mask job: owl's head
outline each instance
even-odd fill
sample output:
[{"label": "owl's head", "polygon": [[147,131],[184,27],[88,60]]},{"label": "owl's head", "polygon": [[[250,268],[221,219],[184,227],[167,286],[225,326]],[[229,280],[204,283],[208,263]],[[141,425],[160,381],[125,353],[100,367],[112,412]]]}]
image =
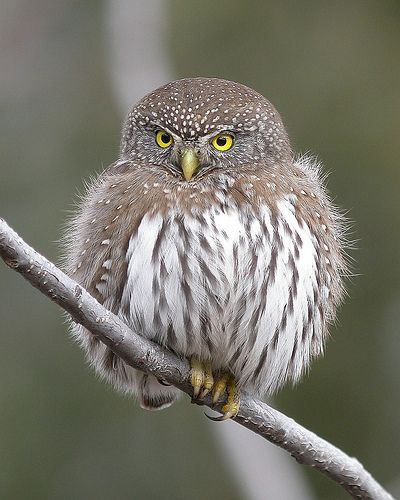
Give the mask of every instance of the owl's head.
[{"label": "owl's head", "polygon": [[221,169],[237,169],[244,165],[271,164],[285,160],[291,156],[290,144],[280,116],[270,102],[261,95],[246,86],[229,81],[213,78],[194,78],[174,81],[163,86],[144,97],[130,112],[125,123],[121,145],[121,158],[131,160],[144,165],[144,168],[165,168],[172,176],[188,181],[201,178]]}]

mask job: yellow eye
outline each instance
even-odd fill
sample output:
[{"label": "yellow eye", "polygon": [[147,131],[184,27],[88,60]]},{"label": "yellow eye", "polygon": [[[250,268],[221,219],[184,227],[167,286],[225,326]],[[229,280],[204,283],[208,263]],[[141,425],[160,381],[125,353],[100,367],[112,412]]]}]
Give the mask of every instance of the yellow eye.
[{"label": "yellow eye", "polygon": [[226,151],[232,148],[232,147],[234,143],[234,137],[231,135],[227,133],[221,133],[217,135],[212,139],[212,144],[216,150],[221,151]]},{"label": "yellow eye", "polygon": [[171,135],[167,132],[163,130],[158,130],[156,134],[156,144],[162,148],[166,148],[170,147],[173,143],[173,139]]}]

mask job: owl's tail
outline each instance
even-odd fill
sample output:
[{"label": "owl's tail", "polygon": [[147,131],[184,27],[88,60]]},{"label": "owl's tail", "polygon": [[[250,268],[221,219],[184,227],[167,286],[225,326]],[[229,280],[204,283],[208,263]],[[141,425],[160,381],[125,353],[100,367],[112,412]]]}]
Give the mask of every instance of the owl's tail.
[{"label": "owl's tail", "polygon": [[109,382],[118,390],[139,400],[140,405],[143,409],[154,410],[160,410],[169,407],[179,398],[181,392],[173,386],[166,384],[155,377],[144,373],[128,365],[120,358],[88,331],[79,325],[73,325],[72,332],[73,336],[78,340],[85,349],[89,362],[96,370],[100,376]]},{"label": "owl's tail", "polygon": [[143,409],[152,410],[159,410],[170,407],[180,396],[180,391],[173,386],[167,385],[160,381],[155,377],[151,375],[143,374],[139,389],[140,405]]}]

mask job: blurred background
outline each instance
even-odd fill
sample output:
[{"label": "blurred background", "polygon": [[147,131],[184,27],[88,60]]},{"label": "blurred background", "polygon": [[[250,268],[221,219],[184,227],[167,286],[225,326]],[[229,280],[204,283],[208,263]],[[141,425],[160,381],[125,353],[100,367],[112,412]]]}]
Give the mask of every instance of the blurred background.
[{"label": "blurred background", "polygon": [[[296,151],[316,153],[330,173],[328,185],[338,205],[348,209],[357,250],[352,252],[355,276],[348,286],[350,297],[341,310],[324,358],[315,363],[310,373],[296,388],[286,387],[272,403],[300,423],[357,458],[392,494],[400,496],[400,332],[400,204],[399,200],[400,6],[399,1],[269,2],[156,0],[142,1],[1,0],[0,5],[0,214],[33,246],[52,260],[59,261],[62,226],[86,178],[114,160],[118,153],[120,126],[125,113],[141,96],[168,80],[186,76],[216,76],[243,82],[270,98],[282,115]],[[187,396],[170,409],[160,413],[145,412],[98,380],[84,362],[82,353],[69,337],[61,310],[0,263],[0,497],[6,499],[283,499],[346,499],[341,488],[320,474],[297,464],[289,455],[233,423],[213,424],[205,419],[201,408],[190,405]]]}]

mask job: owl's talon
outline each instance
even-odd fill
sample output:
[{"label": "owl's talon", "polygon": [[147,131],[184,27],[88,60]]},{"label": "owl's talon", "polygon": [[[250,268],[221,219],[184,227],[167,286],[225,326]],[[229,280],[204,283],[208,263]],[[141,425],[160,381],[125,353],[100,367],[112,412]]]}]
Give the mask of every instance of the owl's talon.
[{"label": "owl's talon", "polygon": [[203,363],[198,359],[193,357],[190,362],[191,364],[191,384],[193,388],[193,392],[192,403],[199,403],[208,394],[212,391],[212,401],[215,405],[226,391],[227,393],[227,399],[226,403],[222,408],[223,415],[218,417],[212,417],[206,414],[207,418],[216,421],[221,421],[230,419],[235,417],[239,411],[240,401],[240,393],[236,386],[234,378],[230,375],[226,373],[221,374],[215,381],[213,376],[210,362]]},{"label": "owl's talon", "polygon": [[237,416],[230,412],[227,413],[223,413],[225,414],[215,417],[211,416],[206,413],[203,414],[209,419],[213,421],[218,422],[228,420]]},{"label": "owl's talon", "polygon": [[217,385],[219,384],[222,389],[223,386],[223,391],[216,393],[214,388],[213,395],[213,402],[216,403],[220,395],[227,390],[228,395],[227,397],[227,401],[222,408],[222,415],[215,417],[211,416],[206,413],[204,413],[207,418],[213,421],[223,421],[235,418],[239,412],[240,404],[240,392],[236,385],[234,378],[228,375],[224,375],[221,379],[218,380]]},{"label": "owl's talon", "polygon": [[157,378],[157,381],[162,385],[167,387],[172,385],[168,383],[164,380],[159,378]]},{"label": "owl's talon", "polygon": [[204,365],[204,373],[203,390],[200,395],[200,399],[204,399],[206,395],[210,392],[214,385],[214,378],[212,372],[211,363],[207,361]]},{"label": "owl's talon", "polygon": [[203,399],[210,391],[213,387],[214,383],[214,378],[212,373],[211,364],[210,362],[205,362],[204,364],[196,358],[191,358],[191,384],[193,388],[193,400]]},{"label": "owl's talon", "polygon": [[221,396],[225,393],[227,387],[229,376],[228,374],[223,374],[217,381],[214,385],[213,391],[213,395],[212,400],[215,405],[219,400]]},{"label": "owl's talon", "polygon": [[205,412],[204,411],[204,415],[210,420],[217,422],[228,420],[235,417],[237,415],[230,412],[228,412],[216,417],[209,415]]},{"label": "owl's talon", "polygon": [[191,358],[191,384],[193,388],[193,398],[194,400],[198,399],[201,389],[203,386],[205,378],[205,371],[201,362],[196,358]]},{"label": "owl's talon", "polygon": [[207,414],[205,411],[204,414],[209,420],[214,421],[221,421],[225,420],[224,415],[219,416],[215,417],[212,416]]},{"label": "owl's talon", "polygon": [[207,389],[202,389],[204,390],[200,393],[199,398],[200,399],[204,399],[206,396],[210,391]]},{"label": "owl's talon", "polygon": [[216,417],[208,417],[215,421],[222,421],[230,419],[235,418],[238,413],[240,406],[240,392],[237,388],[234,378],[227,376],[225,385],[228,395],[226,404],[222,408],[223,415]]}]

